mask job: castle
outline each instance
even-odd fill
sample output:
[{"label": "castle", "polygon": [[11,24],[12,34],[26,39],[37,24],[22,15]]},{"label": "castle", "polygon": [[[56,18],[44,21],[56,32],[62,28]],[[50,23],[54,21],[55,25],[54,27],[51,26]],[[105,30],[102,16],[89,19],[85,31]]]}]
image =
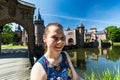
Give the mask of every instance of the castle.
[{"label": "castle", "polygon": [[[84,47],[84,42],[88,41],[92,42],[96,40],[103,40],[107,39],[107,31],[106,29],[102,31],[97,31],[97,30],[96,28],[92,28],[91,27],[90,32],[86,32],[88,31],[86,30],[84,25],[81,23],[80,24],[76,26],[76,28],[71,30],[68,26],[66,30],[65,29],[66,36],[65,34],[66,38],[66,45],[77,45],[81,47]],[[35,45],[39,45],[38,46],[43,44],[42,36],[44,32],[45,27],[44,25],[44,21],[41,17],[40,13],[38,10],[38,15],[39,16],[35,17],[34,25],[35,29],[34,33],[35,31]],[[17,31],[17,34],[20,32],[22,36],[21,37],[21,41],[23,45],[26,45],[28,42],[28,37],[26,32],[23,28],[23,31],[20,30],[20,26],[19,25],[15,31],[16,33]],[[20,37],[20,34],[19,35]]]}]

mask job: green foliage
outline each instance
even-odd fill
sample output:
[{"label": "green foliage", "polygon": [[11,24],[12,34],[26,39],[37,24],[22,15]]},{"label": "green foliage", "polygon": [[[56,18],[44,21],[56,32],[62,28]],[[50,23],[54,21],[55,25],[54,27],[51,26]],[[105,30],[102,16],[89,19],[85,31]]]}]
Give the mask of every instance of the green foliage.
[{"label": "green foliage", "polygon": [[95,74],[92,70],[92,73],[88,75],[86,74],[84,74],[85,79],[84,77],[84,79],[87,80],[97,80],[95,78]]},{"label": "green foliage", "polygon": [[9,23],[9,24],[4,25],[3,30],[4,33],[9,33],[13,32],[12,29],[12,24]]},{"label": "green foliage", "polygon": [[120,68],[119,67],[117,68],[115,67],[116,72],[115,79],[113,80],[120,80]]},{"label": "green foliage", "polygon": [[105,72],[104,70],[100,76],[100,73],[96,74],[92,71],[92,73],[88,75],[89,74],[84,74],[84,80],[120,80],[120,71],[119,67],[114,69],[116,70],[115,71],[116,73],[113,72],[107,69]]},{"label": "green foliage", "polygon": [[120,42],[120,28],[118,28],[115,26],[109,26],[107,27],[108,35],[109,40],[110,40],[114,42]]},{"label": "green foliage", "polygon": [[114,77],[113,76],[112,72],[107,69],[107,71],[105,71],[102,73],[102,77],[99,77],[99,80],[113,80]]},{"label": "green foliage", "polygon": [[12,24],[7,24],[3,26],[2,39],[2,43],[4,44],[8,44],[12,42],[13,42],[13,38],[14,32],[12,30]]},{"label": "green foliage", "polygon": [[113,46],[120,46],[120,42],[113,42]]},{"label": "green foliage", "polygon": [[91,41],[88,39],[87,38],[86,43],[89,43]]},{"label": "green foliage", "polygon": [[108,39],[104,39],[104,40],[101,41],[103,42],[109,42],[109,40]]}]

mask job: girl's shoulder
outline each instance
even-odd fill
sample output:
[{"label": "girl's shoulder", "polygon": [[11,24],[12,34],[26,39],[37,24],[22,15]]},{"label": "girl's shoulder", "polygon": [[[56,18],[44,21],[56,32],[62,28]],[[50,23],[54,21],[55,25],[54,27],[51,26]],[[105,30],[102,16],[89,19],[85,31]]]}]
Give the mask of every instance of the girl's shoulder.
[{"label": "girl's shoulder", "polygon": [[42,80],[46,80],[47,78],[46,72],[45,71],[43,67],[40,63],[36,62],[32,68],[31,73],[31,77],[30,75],[31,79],[32,80],[38,80],[38,79]]}]

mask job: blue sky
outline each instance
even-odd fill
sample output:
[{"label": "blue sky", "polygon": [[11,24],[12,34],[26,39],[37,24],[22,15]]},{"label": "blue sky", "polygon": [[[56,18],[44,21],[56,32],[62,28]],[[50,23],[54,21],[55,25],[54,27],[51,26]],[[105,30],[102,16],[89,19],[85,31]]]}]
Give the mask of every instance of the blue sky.
[{"label": "blue sky", "polygon": [[92,27],[96,27],[98,31],[101,30],[105,29],[105,27],[113,25],[116,26],[120,27],[120,0],[22,0],[33,4],[35,4],[36,9],[35,10],[35,15],[33,16],[37,15],[38,11],[38,7],[40,9],[40,13],[45,23],[44,24],[46,25],[51,22],[57,22],[61,23],[64,27],[64,29],[66,29],[68,25],[71,29],[73,29],[78,25],[79,25],[81,21],[85,27],[85,28],[89,30]]}]

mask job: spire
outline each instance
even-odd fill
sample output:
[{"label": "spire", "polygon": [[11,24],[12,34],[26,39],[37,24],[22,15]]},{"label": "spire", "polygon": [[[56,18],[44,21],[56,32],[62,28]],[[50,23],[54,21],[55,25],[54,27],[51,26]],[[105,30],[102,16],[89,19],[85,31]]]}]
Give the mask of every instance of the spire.
[{"label": "spire", "polygon": [[76,26],[80,27],[84,27],[84,26],[80,20],[80,24]]},{"label": "spire", "polygon": [[70,29],[70,27],[68,25],[66,31],[69,31]]},{"label": "spire", "polygon": [[40,9],[38,9],[38,20],[41,20]]},{"label": "spire", "polygon": [[35,18],[34,24],[44,24],[44,21],[41,17],[40,13],[40,9],[38,7],[38,16],[36,17]]}]

